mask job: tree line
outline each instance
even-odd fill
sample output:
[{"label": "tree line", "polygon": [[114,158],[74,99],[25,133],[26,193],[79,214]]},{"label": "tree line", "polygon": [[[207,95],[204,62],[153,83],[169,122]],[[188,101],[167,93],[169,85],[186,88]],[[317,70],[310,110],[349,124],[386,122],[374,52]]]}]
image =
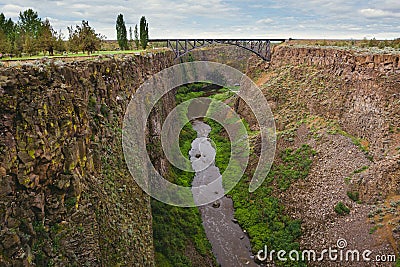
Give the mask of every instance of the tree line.
[{"label": "tree line", "polygon": [[53,28],[48,19],[42,20],[34,10],[28,9],[19,13],[18,22],[13,22],[11,18],[7,19],[3,13],[0,14],[0,53],[20,57],[23,53],[29,55],[37,55],[41,52],[45,55],[54,55],[55,51],[62,53],[66,51],[73,52],[81,51],[90,53],[100,49],[101,41],[105,38],[99,34],[89,25],[88,21],[83,20],[81,25],[72,26],[68,27],[69,36],[67,41],[64,40],[61,30],[57,32]]},{"label": "tree line", "polygon": [[[19,13],[18,21],[14,22],[11,18],[6,18],[4,14],[0,12],[0,57],[4,56],[19,57],[24,54],[29,56],[36,55],[43,53],[43,55],[54,55],[55,52],[60,53],[68,52],[77,53],[81,51],[89,53],[100,50],[101,44],[105,37],[98,33],[90,26],[88,21],[82,20],[81,24],[67,27],[68,33],[67,39],[64,37],[61,31],[55,31],[48,19],[43,20],[39,17],[38,13],[31,9],[28,9]],[[121,13],[117,19],[117,37],[120,48],[124,51],[135,46],[138,50],[140,46],[145,50],[148,42],[148,24],[144,15],[140,21],[140,34],[136,23],[133,37],[132,27],[129,28],[130,37],[130,41],[127,40],[127,33],[125,23]]]},{"label": "tree line", "polygon": [[[129,32],[130,40],[128,41],[127,31],[124,19],[123,14],[119,14],[117,17],[116,24],[117,38],[118,44],[121,50],[127,50],[135,48],[138,49],[142,48],[145,49],[147,48],[148,40],[149,40],[148,25],[145,16],[142,16],[140,20],[140,34],[138,31],[138,25],[136,24],[134,29],[134,33],[132,31],[132,27],[129,27]],[[134,38],[133,35],[134,34]]]}]

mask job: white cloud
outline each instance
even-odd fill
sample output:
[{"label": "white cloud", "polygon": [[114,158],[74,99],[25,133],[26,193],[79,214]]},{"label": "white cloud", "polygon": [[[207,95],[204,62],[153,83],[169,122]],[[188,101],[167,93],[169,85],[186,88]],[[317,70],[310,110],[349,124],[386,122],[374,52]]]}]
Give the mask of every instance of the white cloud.
[{"label": "white cloud", "polygon": [[400,18],[400,13],[397,13],[380,9],[366,8],[368,9],[361,9],[360,11],[361,15],[365,16],[367,18],[374,19],[379,18],[377,19],[388,18]]},{"label": "white cloud", "polygon": [[30,8],[33,8],[28,5],[25,6],[12,4],[5,4],[0,11],[7,17],[15,18],[18,17],[20,12]]},{"label": "white cloud", "polygon": [[269,24],[273,22],[274,20],[270,18],[265,18],[267,19],[261,19],[255,22],[258,24]]}]

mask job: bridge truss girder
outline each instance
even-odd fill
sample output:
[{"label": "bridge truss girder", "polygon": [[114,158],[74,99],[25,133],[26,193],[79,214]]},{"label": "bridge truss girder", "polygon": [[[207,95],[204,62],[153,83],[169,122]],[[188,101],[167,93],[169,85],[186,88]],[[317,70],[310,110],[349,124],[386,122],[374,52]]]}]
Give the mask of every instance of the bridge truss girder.
[{"label": "bridge truss girder", "polygon": [[157,39],[149,41],[153,42],[166,42],[168,48],[172,49],[175,54],[175,58],[179,58],[183,56],[193,50],[199,48],[209,45],[218,44],[234,45],[242,48],[252,52],[260,57],[264,60],[269,61],[271,60],[271,41],[277,41],[281,42],[286,41],[283,39]]}]

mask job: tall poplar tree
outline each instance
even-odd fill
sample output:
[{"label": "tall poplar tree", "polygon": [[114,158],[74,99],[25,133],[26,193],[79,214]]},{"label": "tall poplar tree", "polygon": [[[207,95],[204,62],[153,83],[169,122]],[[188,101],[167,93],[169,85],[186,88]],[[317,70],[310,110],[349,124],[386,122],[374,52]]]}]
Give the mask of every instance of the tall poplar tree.
[{"label": "tall poplar tree", "polygon": [[148,29],[148,24],[145,17],[146,16],[142,16],[140,22],[140,42],[143,49],[146,49],[147,47],[148,42],[149,38]]},{"label": "tall poplar tree", "polygon": [[128,45],[127,32],[124,19],[122,14],[119,14],[117,18],[116,24],[117,38],[119,46],[121,50],[126,50],[128,49]]}]

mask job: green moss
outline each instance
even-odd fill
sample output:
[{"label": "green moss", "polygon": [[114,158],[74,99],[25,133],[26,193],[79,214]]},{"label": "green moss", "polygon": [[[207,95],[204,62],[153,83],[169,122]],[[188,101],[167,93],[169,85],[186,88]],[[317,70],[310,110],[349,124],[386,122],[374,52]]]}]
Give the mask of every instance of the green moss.
[{"label": "green moss", "polygon": [[43,105],[44,114],[47,116],[48,112],[47,104],[46,103],[44,104]]},{"label": "green moss", "polygon": [[33,159],[35,159],[35,150],[31,149],[33,150],[28,150],[28,152],[29,156]]}]

